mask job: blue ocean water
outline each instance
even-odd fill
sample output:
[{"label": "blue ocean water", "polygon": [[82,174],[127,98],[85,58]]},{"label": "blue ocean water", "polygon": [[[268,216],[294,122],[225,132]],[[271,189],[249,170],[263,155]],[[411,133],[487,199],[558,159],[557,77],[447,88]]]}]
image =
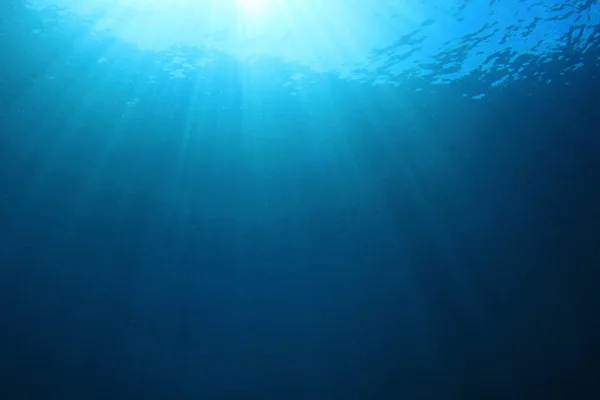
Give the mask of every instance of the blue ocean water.
[{"label": "blue ocean water", "polygon": [[599,359],[597,293],[600,258],[600,83],[600,1],[584,1],[252,0],[3,0],[0,6],[0,396],[4,399],[333,399],[600,398],[593,373]]}]

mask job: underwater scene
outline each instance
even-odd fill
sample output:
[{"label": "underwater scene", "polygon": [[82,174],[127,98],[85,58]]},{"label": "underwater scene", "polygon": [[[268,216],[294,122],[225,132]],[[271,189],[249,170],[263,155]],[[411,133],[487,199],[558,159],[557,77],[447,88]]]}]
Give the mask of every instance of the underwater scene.
[{"label": "underwater scene", "polygon": [[0,399],[273,399],[282,400],[393,399],[599,399],[596,370],[600,360],[600,0],[1,0],[0,5]]}]

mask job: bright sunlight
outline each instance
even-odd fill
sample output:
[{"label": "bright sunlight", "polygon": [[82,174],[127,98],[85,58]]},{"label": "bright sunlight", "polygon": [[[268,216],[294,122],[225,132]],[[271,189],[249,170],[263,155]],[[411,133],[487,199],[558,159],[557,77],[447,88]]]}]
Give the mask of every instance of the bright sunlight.
[{"label": "bright sunlight", "polygon": [[[422,10],[422,0],[380,0],[373,2],[362,0],[102,0],[26,0],[29,6],[49,16],[53,13],[65,19],[80,16],[91,24],[93,31],[135,46],[143,50],[173,54],[174,60],[180,60],[179,48],[201,49],[203,53],[226,54],[242,61],[254,60],[260,57],[267,57],[307,67],[318,72],[336,72],[341,75],[353,76],[355,71],[370,62],[369,56],[374,49],[385,48],[401,37],[417,30],[429,14]],[[173,67],[175,71],[189,70],[200,61],[187,60]],[[181,72],[175,76],[186,76]]]},{"label": "bright sunlight", "polygon": [[275,0],[237,0],[237,6],[239,10],[246,14],[250,14],[251,15],[256,14],[262,11]]}]

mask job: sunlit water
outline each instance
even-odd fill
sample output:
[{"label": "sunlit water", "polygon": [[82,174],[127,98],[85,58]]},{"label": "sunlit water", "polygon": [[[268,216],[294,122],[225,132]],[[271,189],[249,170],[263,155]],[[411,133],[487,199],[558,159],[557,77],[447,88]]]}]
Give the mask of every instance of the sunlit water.
[{"label": "sunlit water", "polygon": [[531,385],[552,394],[541,398],[586,399],[600,396],[556,395],[555,388],[565,382],[579,387],[586,360],[599,360],[588,348],[597,341],[596,281],[590,278],[597,269],[600,148],[597,143],[599,107],[600,5],[598,1],[239,0],[0,0],[0,399],[374,399],[529,398]]},{"label": "sunlit water", "polygon": [[[90,31],[134,46],[143,51],[160,53],[161,63],[174,79],[194,79],[216,55],[227,54],[251,64],[259,58],[268,57],[316,72],[332,72],[346,79],[370,83],[397,85],[407,80],[418,78],[431,83],[446,83],[479,72],[496,77],[489,83],[493,86],[509,81],[528,79],[550,80],[542,65],[555,58],[566,57],[560,51],[567,46],[574,51],[565,72],[578,68],[581,64],[577,58],[586,53],[599,39],[596,25],[600,22],[600,5],[592,1],[472,1],[425,2],[417,0],[367,2],[363,0],[224,0],[151,0],[28,0],[29,5],[51,22],[41,23],[37,32],[56,27],[57,20],[79,18],[88,22]],[[297,82],[289,77],[288,84]]]}]

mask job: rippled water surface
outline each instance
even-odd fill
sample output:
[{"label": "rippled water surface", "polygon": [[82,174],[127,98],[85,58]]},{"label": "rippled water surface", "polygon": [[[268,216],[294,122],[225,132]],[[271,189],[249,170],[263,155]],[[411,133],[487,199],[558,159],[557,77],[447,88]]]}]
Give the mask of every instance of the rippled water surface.
[{"label": "rippled water surface", "polygon": [[[43,22],[31,32],[39,35],[46,29],[57,29],[60,20],[84,20],[93,34],[128,44],[148,53],[154,53],[166,72],[174,79],[191,79],[208,71],[221,56],[231,56],[251,65],[261,58],[270,58],[308,72],[331,72],[345,79],[368,83],[399,85],[407,81],[444,84],[475,73],[491,87],[515,80],[538,79],[549,82],[560,77],[549,76],[543,64],[558,60],[563,61],[565,74],[582,66],[584,54],[596,49],[599,41],[600,5],[595,1],[455,1],[433,2],[412,0],[396,1],[332,0],[327,2],[308,0],[215,1],[209,0],[148,1],[82,0],[28,0],[29,6],[40,13]],[[286,84],[293,85],[304,76],[296,73],[286,77]],[[103,56],[98,61],[110,63],[111,59]]]}]

